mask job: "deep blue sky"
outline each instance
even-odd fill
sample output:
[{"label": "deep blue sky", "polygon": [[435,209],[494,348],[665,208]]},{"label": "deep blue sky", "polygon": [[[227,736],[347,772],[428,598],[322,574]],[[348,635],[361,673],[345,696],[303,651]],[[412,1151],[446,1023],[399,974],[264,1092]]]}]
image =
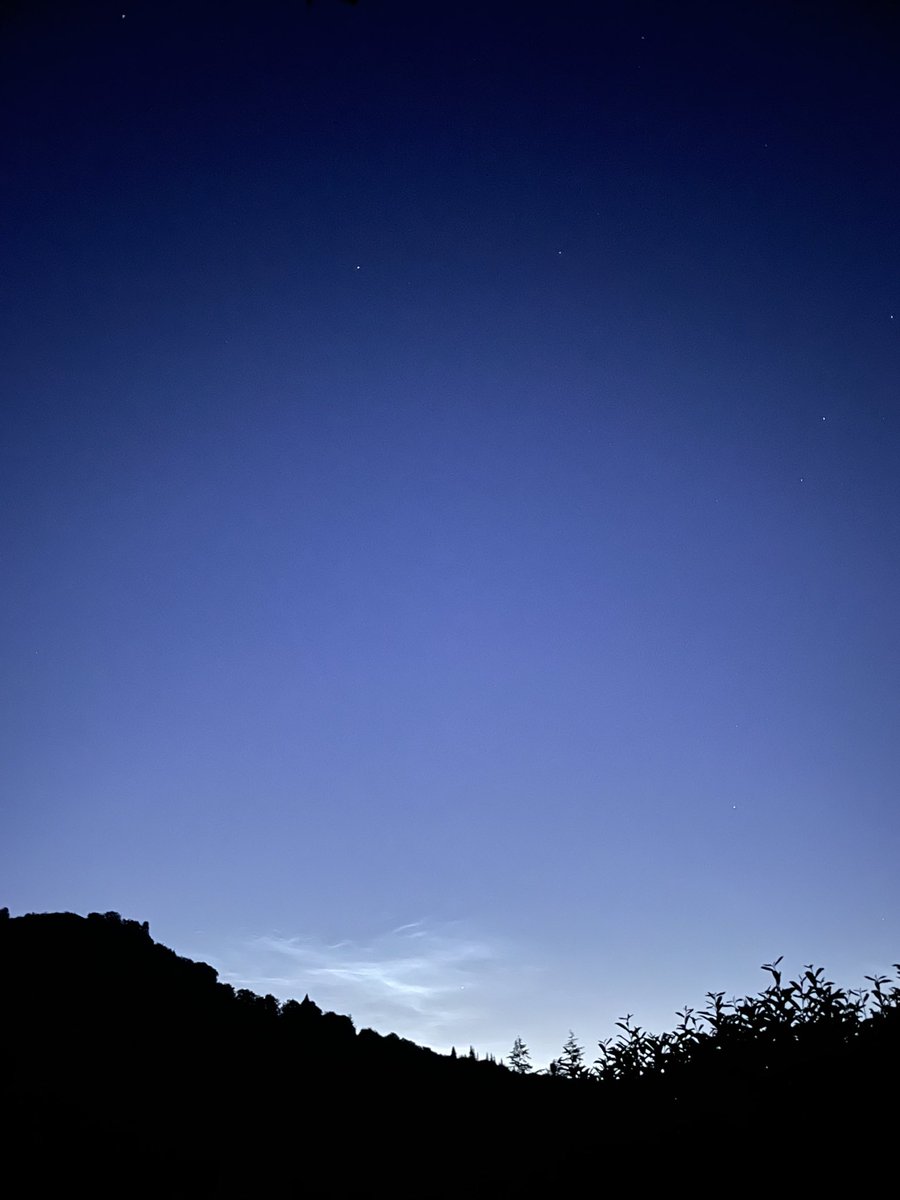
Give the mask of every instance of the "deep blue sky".
[{"label": "deep blue sky", "polygon": [[846,986],[900,958],[900,637],[899,23],[879,4],[423,3],[137,3],[23,5],[0,25],[2,306],[0,874],[11,911],[117,909],[237,984],[302,996],[426,1043],[505,1053],[520,1034],[544,1063],[573,1028],[590,1052],[626,1010],[658,1030],[711,988],[741,995],[766,984],[758,965],[783,953],[789,970],[815,960]]}]

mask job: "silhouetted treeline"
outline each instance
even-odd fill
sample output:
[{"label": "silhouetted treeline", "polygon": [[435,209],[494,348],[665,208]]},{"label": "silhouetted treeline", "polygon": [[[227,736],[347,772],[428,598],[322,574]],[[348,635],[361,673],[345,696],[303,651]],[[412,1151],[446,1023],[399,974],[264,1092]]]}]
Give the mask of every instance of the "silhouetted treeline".
[{"label": "silhouetted treeline", "polygon": [[218,982],[215,970],[153,942],[147,924],[108,914],[31,914],[13,919],[0,909],[3,1128],[9,1149],[5,1169],[27,1171],[31,1190],[122,1184],[123,1195],[140,1187],[170,1195],[238,1191],[354,1195],[365,1189],[412,1195],[494,1194],[518,1178],[555,1195],[640,1162],[642,1175],[732,1169],[746,1154],[777,1156],[782,1170],[810,1168],[819,1152],[887,1162],[897,1119],[896,1085],[900,1054],[900,989],[885,977],[871,977],[866,992],[845,992],[812,967],[785,983],[776,963],[766,965],[773,982],[758,997],[726,1002],[722,993],[711,993],[701,1014],[685,1009],[674,1032],[652,1036],[626,1019],[590,1066],[573,1033],[548,1073],[531,1072],[526,1045],[517,1037],[509,1067],[469,1054],[443,1056],[397,1036],[356,1029],[349,1017],[322,1011],[309,997],[283,1002]]}]

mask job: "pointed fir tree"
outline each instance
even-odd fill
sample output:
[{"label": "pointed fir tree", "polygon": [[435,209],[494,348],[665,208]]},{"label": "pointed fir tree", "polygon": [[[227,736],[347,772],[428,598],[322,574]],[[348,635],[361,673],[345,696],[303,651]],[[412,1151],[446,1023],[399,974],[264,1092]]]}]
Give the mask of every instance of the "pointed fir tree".
[{"label": "pointed fir tree", "polygon": [[521,1037],[516,1036],[509,1060],[509,1069],[515,1073],[520,1074],[529,1073],[532,1069],[530,1061],[530,1053]]},{"label": "pointed fir tree", "polygon": [[574,1033],[570,1029],[569,1036],[564,1045],[562,1054],[557,1062],[558,1074],[566,1078],[574,1079],[583,1077],[586,1073],[586,1068],[584,1062],[584,1051],[575,1038]]}]

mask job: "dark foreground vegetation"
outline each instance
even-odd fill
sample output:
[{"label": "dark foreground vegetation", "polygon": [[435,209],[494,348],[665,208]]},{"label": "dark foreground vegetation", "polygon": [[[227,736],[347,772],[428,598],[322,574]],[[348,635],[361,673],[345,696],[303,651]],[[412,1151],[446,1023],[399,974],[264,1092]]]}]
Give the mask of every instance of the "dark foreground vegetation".
[{"label": "dark foreground vegetation", "polygon": [[610,1194],[706,1183],[743,1194],[745,1187],[781,1195],[790,1182],[852,1181],[868,1190],[896,1185],[900,1048],[900,988],[885,977],[870,977],[864,990],[847,993],[810,966],[786,981],[777,962],[766,966],[770,983],[758,996],[732,1001],[712,992],[702,1013],[685,1009],[674,1032],[651,1036],[625,1019],[591,1065],[573,1037],[549,1072],[531,1073],[521,1042],[508,1066],[471,1055],[442,1056],[398,1037],[355,1028],[349,1017],[323,1012],[310,1000],[284,1002],[220,984],[212,967],[183,958],[152,940],[148,926],[110,914],[34,914],[13,918],[0,909],[3,1165],[7,1195],[65,1195],[102,1190],[130,1195],[398,1196]]}]

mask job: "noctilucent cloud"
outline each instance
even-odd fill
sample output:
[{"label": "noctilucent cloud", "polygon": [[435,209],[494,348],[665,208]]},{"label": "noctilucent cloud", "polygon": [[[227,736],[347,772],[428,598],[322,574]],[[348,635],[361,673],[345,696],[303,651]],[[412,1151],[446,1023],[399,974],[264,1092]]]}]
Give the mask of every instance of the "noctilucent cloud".
[{"label": "noctilucent cloud", "polygon": [[900,959],[900,624],[900,451],[899,18],[881,5],[420,2],[19,5],[0,36],[3,141],[0,501],[2,505],[0,875],[11,912],[119,910],[181,953],[211,962],[234,986],[301,997],[435,1047],[505,1054],[520,1035],[542,1066],[574,1029],[588,1056],[624,1013],[659,1031],[711,989],[743,996],[767,983],[758,966],[782,954],[789,972],[812,961],[850,988]]}]

